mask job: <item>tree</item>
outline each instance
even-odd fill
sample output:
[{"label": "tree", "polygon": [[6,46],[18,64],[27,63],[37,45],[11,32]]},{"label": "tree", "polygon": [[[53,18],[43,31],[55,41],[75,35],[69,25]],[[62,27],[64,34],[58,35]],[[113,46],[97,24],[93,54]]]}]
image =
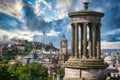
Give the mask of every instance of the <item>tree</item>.
[{"label": "tree", "polygon": [[[27,64],[23,66],[22,64],[18,63],[17,63],[13,65],[8,68],[9,67],[2,67],[6,69],[6,72],[4,69],[5,72],[3,73],[7,74],[5,75],[6,77],[9,72],[9,78],[5,79],[2,77],[0,80],[48,80],[48,69],[42,65],[38,63],[35,63]],[[0,74],[1,74],[4,72],[2,70]]]},{"label": "tree", "polygon": [[19,80],[47,80],[48,75],[47,71],[48,73],[48,69],[40,64],[38,63],[30,63],[32,64],[28,64],[24,66],[19,68],[18,72],[19,76]]},{"label": "tree", "polygon": [[63,68],[61,68],[57,70],[57,75],[60,75],[60,77],[64,77],[65,71],[65,69]]},{"label": "tree", "polygon": [[11,80],[19,80],[18,77],[19,77],[18,72],[19,68],[24,66],[20,63],[16,63],[14,64],[8,68],[8,70],[11,74]]},{"label": "tree", "polygon": [[1,63],[3,64],[7,64],[10,59],[11,58],[7,56],[3,56],[1,59]]},{"label": "tree", "polygon": [[11,75],[9,71],[8,70],[8,66],[5,64],[1,64],[0,67],[0,80],[10,80],[11,77],[9,76]]}]

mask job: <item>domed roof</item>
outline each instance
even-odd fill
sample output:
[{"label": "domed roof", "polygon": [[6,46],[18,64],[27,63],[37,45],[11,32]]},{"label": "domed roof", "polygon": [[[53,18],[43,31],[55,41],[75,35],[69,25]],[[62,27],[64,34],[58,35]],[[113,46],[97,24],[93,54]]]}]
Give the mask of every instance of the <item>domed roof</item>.
[{"label": "domed roof", "polygon": [[83,15],[87,16],[85,15],[92,16],[98,16],[103,17],[104,15],[104,13],[96,12],[97,11],[88,10],[88,6],[89,2],[84,2],[84,8],[86,9],[76,12],[69,13],[70,18],[71,17],[78,16],[85,16]]},{"label": "domed roof", "polygon": [[115,57],[109,56],[108,56],[103,59],[106,61],[116,61]]}]

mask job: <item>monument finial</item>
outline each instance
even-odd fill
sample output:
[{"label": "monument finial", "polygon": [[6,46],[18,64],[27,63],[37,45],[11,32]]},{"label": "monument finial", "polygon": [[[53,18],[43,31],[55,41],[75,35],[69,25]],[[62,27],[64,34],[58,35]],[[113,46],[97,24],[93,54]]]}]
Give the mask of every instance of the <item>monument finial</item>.
[{"label": "monument finial", "polygon": [[84,2],[84,6],[85,10],[88,10],[88,6],[89,2]]}]

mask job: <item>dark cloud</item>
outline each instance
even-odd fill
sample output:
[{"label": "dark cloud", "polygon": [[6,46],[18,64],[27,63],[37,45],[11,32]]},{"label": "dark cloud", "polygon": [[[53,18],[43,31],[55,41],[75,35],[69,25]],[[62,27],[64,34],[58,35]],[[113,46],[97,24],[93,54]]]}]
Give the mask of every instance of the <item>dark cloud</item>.
[{"label": "dark cloud", "polygon": [[108,0],[110,1],[106,0],[90,0],[90,6],[89,4],[90,8],[95,9],[93,8],[101,7],[104,11],[105,15],[102,19],[102,28],[101,26],[102,30],[101,32],[106,33],[103,37],[103,34],[101,37],[103,42],[105,39],[105,41],[112,42],[116,42],[120,41],[120,31],[119,33],[111,34],[107,34],[107,32],[112,32],[112,31],[120,29],[120,4],[119,6],[120,2],[119,0]]},{"label": "dark cloud", "polygon": [[102,39],[104,42],[104,40],[108,42],[119,42],[120,40],[120,28],[116,30],[108,33],[107,35],[107,33],[103,35],[102,34]]},{"label": "dark cloud", "polygon": [[111,19],[110,17],[109,24],[112,26],[109,26],[113,29],[115,29],[120,28],[120,6],[118,5],[116,6],[111,8],[110,10],[111,14],[110,12],[111,15]]},{"label": "dark cloud", "polygon": [[120,40],[119,38],[120,36],[119,37],[115,35],[110,35],[106,37],[108,38],[104,39],[108,42],[119,42]]},{"label": "dark cloud", "polygon": [[42,15],[38,17],[34,12],[34,10],[31,4],[30,4],[26,2],[23,3],[25,4],[23,8],[25,16],[24,15],[25,19],[25,20],[27,24],[27,26],[29,30],[34,30],[32,31],[37,30],[45,32],[48,32],[52,29],[56,31],[62,31],[63,29],[64,27],[65,29],[65,25],[66,27],[69,23],[68,20],[70,19],[68,18],[55,20],[48,22],[47,23],[44,19],[44,15],[43,17]]},{"label": "dark cloud", "polygon": [[[23,26],[21,22],[16,18],[1,12],[0,13],[0,29],[6,30],[19,29],[17,28],[22,29],[23,27]],[[14,22],[14,26],[13,24]]]},{"label": "dark cloud", "polygon": [[120,26],[120,13],[119,15],[120,11],[120,5],[119,7],[120,1],[118,0],[108,0],[110,1],[106,0],[90,0],[90,6],[89,4],[90,8],[94,9],[98,7],[100,7],[104,10],[105,16],[104,15],[103,20],[106,21],[102,24],[106,26],[102,26],[105,27],[109,28],[109,30],[118,29]]}]

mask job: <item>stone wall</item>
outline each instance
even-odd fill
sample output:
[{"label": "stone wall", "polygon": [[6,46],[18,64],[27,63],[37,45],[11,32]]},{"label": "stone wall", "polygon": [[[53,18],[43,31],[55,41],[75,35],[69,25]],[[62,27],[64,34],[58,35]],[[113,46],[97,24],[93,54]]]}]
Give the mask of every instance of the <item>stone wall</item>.
[{"label": "stone wall", "polygon": [[80,79],[87,80],[105,80],[106,76],[105,77],[104,69],[98,69],[100,70],[92,69],[75,69],[69,68],[65,68],[65,75],[64,80],[82,80]]}]

